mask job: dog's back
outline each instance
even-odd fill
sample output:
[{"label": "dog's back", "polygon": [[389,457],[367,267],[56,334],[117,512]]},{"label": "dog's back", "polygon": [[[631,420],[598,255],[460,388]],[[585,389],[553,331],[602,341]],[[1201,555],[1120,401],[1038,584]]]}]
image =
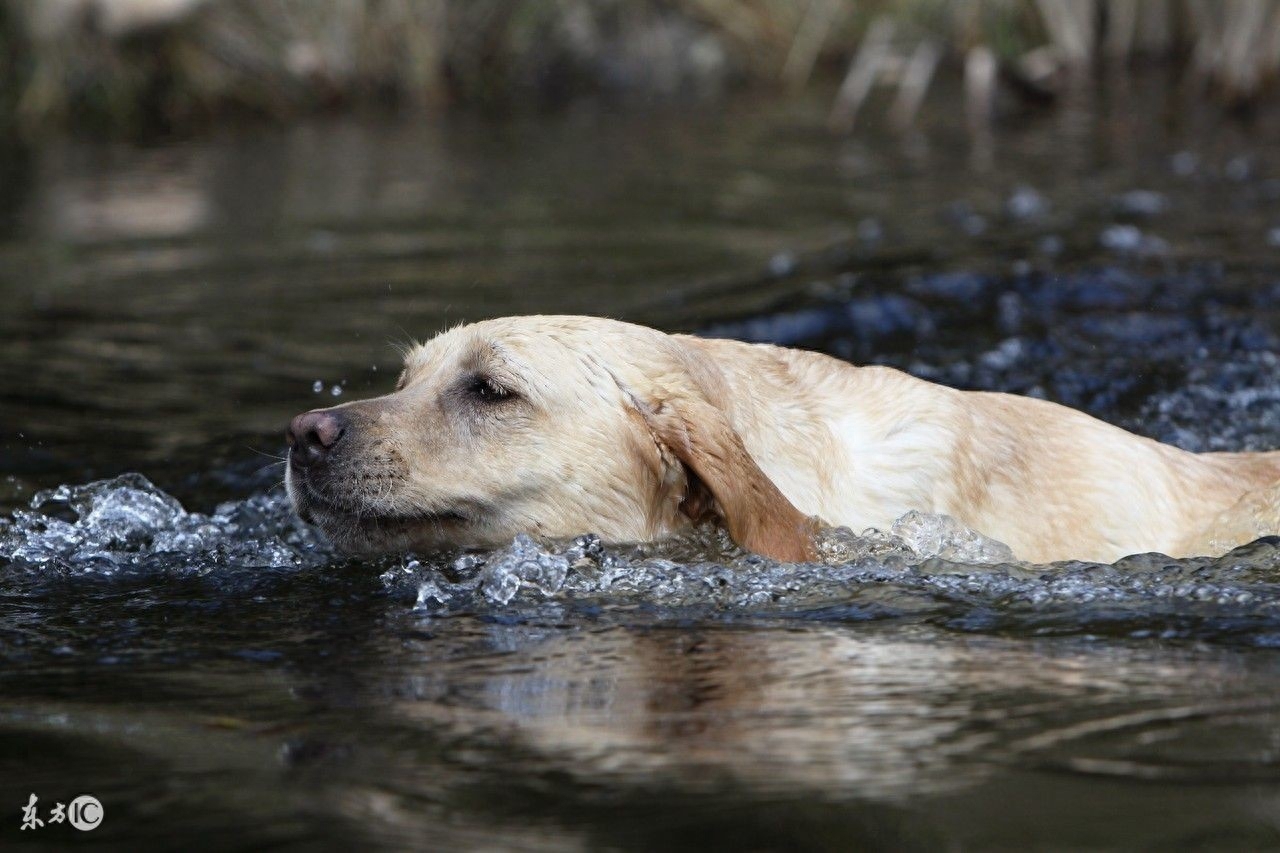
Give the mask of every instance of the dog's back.
[{"label": "dog's back", "polygon": [[1038,561],[1071,557],[1109,562],[1133,552],[1160,551],[1174,556],[1209,553],[1280,529],[1280,512],[1269,515],[1268,489],[1280,496],[1280,453],[1193,453],[1147,439],[1058,404],[1001,393],[955,391],[884,367],[855,367],[819,354],[736,341],[683,339],[706,354],[722,372],[731,391],[722,402],[753,458],[798,509],[836,526],[885,528],[910,508],[943,513],[1011,546],[1020,558]]}]

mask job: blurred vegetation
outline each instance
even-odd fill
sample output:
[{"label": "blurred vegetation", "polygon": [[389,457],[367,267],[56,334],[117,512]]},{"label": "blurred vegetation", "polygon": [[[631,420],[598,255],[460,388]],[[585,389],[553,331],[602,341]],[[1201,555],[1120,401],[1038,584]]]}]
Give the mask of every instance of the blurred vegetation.
[{"label": "blurred vegetation", "polygon": [[741,84],[798,89],[822,78],[843,79],[832,123],[848,127],[871,87],[890,85],[899,89],[894,110],[908,122],[937,70],[965,74],[970,99],[982,102],[996,86],[1041,100],[1052,100],[1064,79],[1100,66],[1152,61],[1176,63],[1194,84],[1230,105],[1248,105],[1269,92],[1280,58],[1280,4],[1271,0],[662,0],[42,0],[0,0],[0,126],[15,121],[28,131],[71,124],[130,131],[150,126],[187,127],[234,109],[278,118],[316,109],[377,104],[421,109],[459,103],[508,105],[558,99],[588,91],[702,98]]}]

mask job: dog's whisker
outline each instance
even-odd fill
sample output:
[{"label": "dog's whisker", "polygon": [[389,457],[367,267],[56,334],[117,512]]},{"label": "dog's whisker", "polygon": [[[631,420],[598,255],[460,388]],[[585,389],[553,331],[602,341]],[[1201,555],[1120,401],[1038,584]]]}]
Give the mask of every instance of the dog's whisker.
[{"label": "dog's whisker", "polygon": [[278,466],[283,466],[286,464],[283,460],[270,463],[255,470],[252,476],[256,478],[266,472]]}]

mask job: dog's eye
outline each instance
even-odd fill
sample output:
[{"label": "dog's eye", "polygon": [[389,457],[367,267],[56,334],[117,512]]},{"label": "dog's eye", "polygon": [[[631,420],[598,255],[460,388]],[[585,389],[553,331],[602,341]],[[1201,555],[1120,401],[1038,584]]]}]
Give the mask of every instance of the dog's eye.
[{"label": "dog's eye", "polygon": [[471,397],[486,402],[498,402],[514,397],[514,392],[504,387],[488,376],[476,376],[470,380],[466,390]]}]

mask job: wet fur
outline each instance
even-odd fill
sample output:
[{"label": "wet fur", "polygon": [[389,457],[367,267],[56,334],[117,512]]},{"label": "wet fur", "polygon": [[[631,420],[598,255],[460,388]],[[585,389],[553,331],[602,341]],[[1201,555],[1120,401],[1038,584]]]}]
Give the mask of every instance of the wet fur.
[{"label": "wet fur", "polygon": [[[1130,553],[1158,551],[1177,556],[1219,552],[1280,528],[1280,454],[1194,454],[1132,434],[1055,403],[1003,394],[955,391],[882,367],[856,367],[822,355],[770,346],[681,336],[596,317],[509,317],[455,328],[410,351],[399,387],[391,395],[336,407],[352,425],[323,468],[301,475],[291,464],[286,479],[296,507],[342,547],[359,552],[503,544],[518,532],[560,537],[594,531],[609,541],[655,540],[704,520],[719,521],[740,545],[783,561],[810,559],[814,523],[883,529],[910,509],[946,514],[1012,547],[1020,558],[1035,561],[1082,559],[1111,561]],[[514,393],[495,405],[468,398],[466,382],[488,376]]]}]

